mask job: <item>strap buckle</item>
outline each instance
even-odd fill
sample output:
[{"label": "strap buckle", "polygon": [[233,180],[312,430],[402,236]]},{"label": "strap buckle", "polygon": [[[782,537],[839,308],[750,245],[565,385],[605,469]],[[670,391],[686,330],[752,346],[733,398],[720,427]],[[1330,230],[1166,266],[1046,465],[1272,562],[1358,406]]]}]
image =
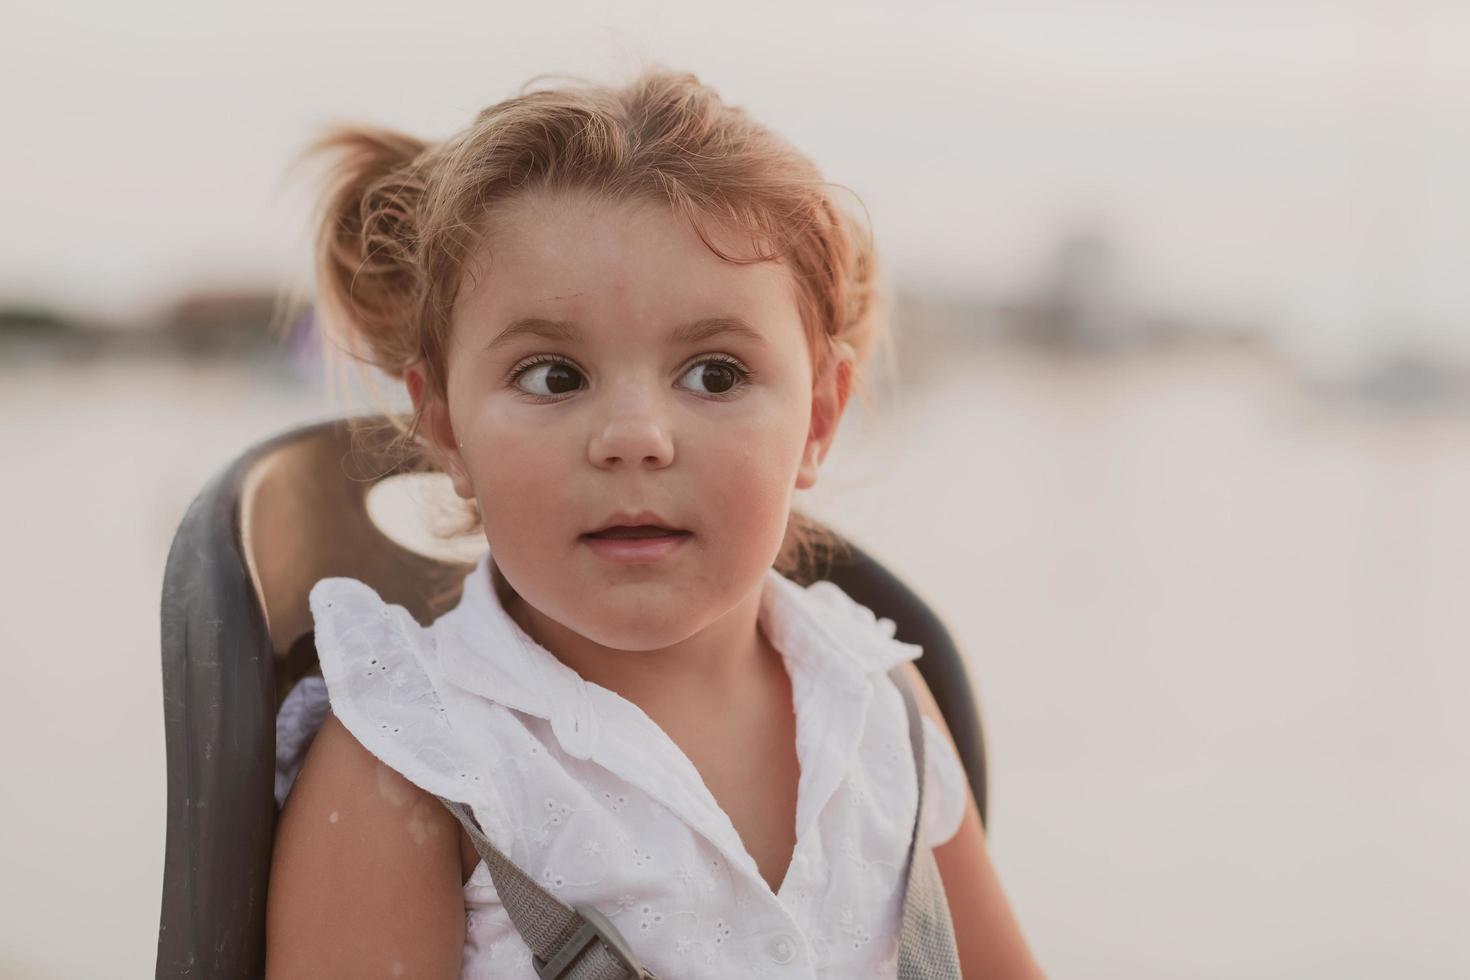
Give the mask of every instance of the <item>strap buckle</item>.
[{"label": "strap buckle", "polygon": [[542,980],[558,980],[598,942],[602,943],[611,955],[626,972],[629,980],[658,980],[654,975],[641,966],[617,928],[591,904],[579,904],[573,907],[585,921],[550,959],[543,961],[539,955],[532,955],[537,976]]}]

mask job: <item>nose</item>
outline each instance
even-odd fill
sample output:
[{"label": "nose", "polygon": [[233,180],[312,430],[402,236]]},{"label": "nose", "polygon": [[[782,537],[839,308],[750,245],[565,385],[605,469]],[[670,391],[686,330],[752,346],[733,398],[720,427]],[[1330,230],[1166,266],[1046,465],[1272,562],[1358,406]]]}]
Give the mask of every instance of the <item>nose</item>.
[{"label": "nose", "polygon": [[662,468],[672,463],[674,452],[672,436],[665,418],[660,413],[656,396],[625,389],[612,399],[611,408],[602,417],[589,442],[589,458],[593,465],[603,467],[624,463],[641,463],[652,468]]}]

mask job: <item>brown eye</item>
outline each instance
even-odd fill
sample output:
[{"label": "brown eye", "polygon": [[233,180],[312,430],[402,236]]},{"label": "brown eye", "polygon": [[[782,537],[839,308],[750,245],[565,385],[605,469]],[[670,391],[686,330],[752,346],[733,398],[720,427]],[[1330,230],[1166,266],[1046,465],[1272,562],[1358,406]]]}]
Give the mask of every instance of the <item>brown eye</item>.
[{"label": "brown eye", "polygon": [[744,379],[745,372],[733,363],[720,359],[708,359],[693,365],[685,375],[685,378],[695,377],[704,388],[705,393],[717,395],[727,394],[736,389]]},{"label": "brown eye", "polygon": [[[529,394],[548,396],[558,395],[577,390],[582,386],[578,383],[582,375],[567,362],[558,360],[548,360],[530,364],[515,375],[515,383]],[[538,379],[545,387],[547,391],[539,392],[521,385],[522,379]]]}]

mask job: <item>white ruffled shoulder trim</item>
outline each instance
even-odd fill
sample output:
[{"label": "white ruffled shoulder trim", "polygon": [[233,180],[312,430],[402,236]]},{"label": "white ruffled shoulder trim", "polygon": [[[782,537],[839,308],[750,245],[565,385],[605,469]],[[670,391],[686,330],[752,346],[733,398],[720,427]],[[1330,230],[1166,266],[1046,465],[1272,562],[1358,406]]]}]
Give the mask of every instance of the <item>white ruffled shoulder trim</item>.
[{"label": "white ruffled shoulder trim", "polygon": [[[804,594],[820,611],[828,626],[843,640],[843,648],[856,657],[863,668],[868,672],[888,671],[902,662],[915,660],[923,654],[922,646],[896,639],[896,624],[891,618],[877,616],[871,608],[855,600],[834,582],[822,580],[805,587]],[[932,847],[942,844],[954,837],[962,821],[967,803],[968,778],[953,746],[935,723],[926,716],[922,720],[925,743],[926,782],[926,807],[923,834]]]},{"label": "white ruffled shoulder trim", "polygon": [[838,585],[830,580],[819,580],[803,588],[788,580],[784,580],[797,597],[802,612],[819,620],[836,641],[839,650],[854,660],[861,671],[868,674],[885,673],[904,661],[914,660],[922,655],[922,647],[895,638],[896,625],[892,619],[878,616],[871,608],[855,600]]},{"label": "white ruffled shoulder trim", "polygon": [[372,587],[352,578],[321,579],[310,591],[309,603],[315,624],[315,642],[332,712],[366,749],[415,785],[444,798],[470,804],[493,843],[503,849],[509,845],[510,823],[492,788],[486,785],[474,760],[467,759],[437,685],[437,650],[432,632],[419,624],[405,607],[386,603]]}]

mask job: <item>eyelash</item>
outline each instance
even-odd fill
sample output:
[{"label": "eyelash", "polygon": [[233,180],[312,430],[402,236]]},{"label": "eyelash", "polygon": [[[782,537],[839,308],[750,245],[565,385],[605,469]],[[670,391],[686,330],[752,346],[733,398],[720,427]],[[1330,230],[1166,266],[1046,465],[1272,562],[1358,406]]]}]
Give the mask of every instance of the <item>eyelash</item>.
[{"label": "eyelash", "polygon": [[[565,396],[544,396],[519,389],[515,384],[523,374],[542,364],[563,364],[582,373],[572,362],[558,355],[537,355],[519,364],[511,370],[505,382],[519,394],[536,402],[547,403],[565,400]],[[736,385],[726,392],[704,396],[710,400],[722,401],[732,398],[749,384],[755,373],[738,360],[728,355],[720,354],[711,354],[689,362],[681,373],[681,377],[698,364],[713,362],[726,364],[738,374]]]}]

